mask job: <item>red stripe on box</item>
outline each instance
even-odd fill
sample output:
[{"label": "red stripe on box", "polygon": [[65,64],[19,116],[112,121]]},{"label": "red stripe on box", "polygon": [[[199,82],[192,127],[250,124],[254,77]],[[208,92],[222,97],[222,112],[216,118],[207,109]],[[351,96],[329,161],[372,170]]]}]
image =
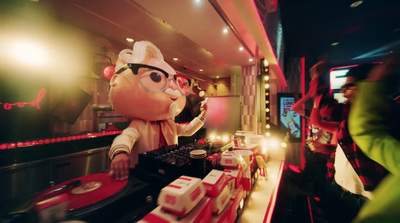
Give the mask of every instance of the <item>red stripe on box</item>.
[{"label": "red stripe on box", "polygon": [[161,223],[169,223],[169,221],[164,219],[157,215],[150,213],[147,215],[142,219],[140,220],[145,221],[150,223],[154,222]]},{"label": "red stripe on box", "polygon": [[162,210],[165,211],[169,212],[176,215],[180,217],[185,217],[186,215],[186,207],[182,210],[180,212],[169,207],[161,207]]},{"label": "red stripe on box", "polygon": [[201,187],[197,187],[190,195],[191,201],[195,201],[201,193],[202,192],[200,188]]},{"label": "red stripe on box", "polygon": [[183,188],[182,187],[174,185],[167,185],[167,187],[171,187],[179,189]]},{"label": "red stripe on box", "polygon": [[[211,199],[209,198],[205,198],[209,200],[205,202],[207,202],[198,214],[198,215],[193,221],[193,223],[204,223],[211,222],[212,218],[212,212],[211,203]],[[199,205],[202,203],[200,202],[198,205]]]},{"label": "red stripe on box", "polygon": [[179,177],[178,179],[187,180],[187,181],[191,181],[193,179],[183,177]]}]

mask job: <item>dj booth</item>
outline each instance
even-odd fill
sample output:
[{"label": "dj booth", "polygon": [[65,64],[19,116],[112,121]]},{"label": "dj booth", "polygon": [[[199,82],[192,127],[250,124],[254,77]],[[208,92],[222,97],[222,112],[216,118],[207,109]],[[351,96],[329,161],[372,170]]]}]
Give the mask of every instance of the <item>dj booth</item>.
[{"label": "dj booth", "polygon": [[[66,171],[59,172],[55,185],[35,192],[17,199],[11,199],[5,202],[0,213],[0,223],[10,222],[45,222],[46,217],[50,219],[61,210],[65,211],[65,222],[79,220],[83,222],[138,222],[157,207],[157,199],[161,190],[173,181],[182,175],[203,178],[213,169],[212,160],[202,159],[206,161],[200,165],[189,155],[194,150],[201,149],[207,151],[207,156],[220,153],[221,149],[225,151],[232,150],[232,145],[225,145],[218,147],[209,147],[202,145],[188,145],[186,146],[176,146],[164,147],[139,155],[139,164],[131,170],[129,179],[124,181],[116,181],[111,178],[103,165],[85,173],[77,173],[82,176],[75,177]],[[258,166],[254,165],[251,169],[251,190],[246,191],[241,205],[236,208],[236,222],[269,222],[273,211],[283,167],[283,162],[267,162],[267,171],[272,177],[259,178]],[[254,187],[259,195],[265,197],[264,204],[260,204],[258,209],[252,206],[247,209],[246,202],[254,202],[251,194]],[[107,159],[105,146],[82,151],[73,151],[66,156],[71,157],[77,154],[81,154],[90,150],[101,150],[101,155],[97,154],[97,162],[102,162]],[[19,178],[9,171],[11,166],[0,168],[0,178],[11,180]],[[60,158],[49,156],[39,160],[51,166]],[[81,169],[88,169],[92,165],[88,162]],[[25,174],[28,187],[30,183],[29,174]],[[63,181],[62,175],[69,175],[69,180]],[[66,164],[58,163],[61,167],[70,166]],[[103,143],[107,143],[113,138],[111,137]],[[91,146],[103,145],[96,143]],[[222,171],[223,167],[216,167]],[[3,184],[2,188],[8,189]],[[258,216],[256,221],[253,216]],[[199,168],[203,171],[198,172]]]}]

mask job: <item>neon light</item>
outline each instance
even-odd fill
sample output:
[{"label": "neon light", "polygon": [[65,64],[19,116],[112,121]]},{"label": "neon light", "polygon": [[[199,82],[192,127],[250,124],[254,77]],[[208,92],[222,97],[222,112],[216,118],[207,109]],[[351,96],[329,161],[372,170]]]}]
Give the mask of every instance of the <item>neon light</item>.
[{"label": "neon light", "polygon": [[[305,119],[301,119],[302,128],[301,129],[302,134],[301,145],[302,152],[301,159],[301,169],[304,170],[306,165],[306,162],[304,154],[305,154],[305,137],[306,133],[305,124]],[[301,93],[303,97],[304,97],[306,93],[305,90],[305,57],[302,57],[300,61],[301,65],[301,79],[300,77],[301,83]],[[303,103],[302,108],[305,108],[305,106]]]},{"label": "neon light", "polygon": [[36,106],[37,109],[40,110],[40,101],[42,100],[46,93],[46,89],[45,88],[41,88],[43,89],[40,89],[37,95],[36,100],[29,102],[25,102],[7,103],[1,103],[0,101],[0,104],[3,104],[2,108],[3,107],[6,110],[10,110],[14,107],[16,106],[20,108],[22,108],[26,106],[24,105]]},{"label": "neon light", "polygon": [[117,131],[104,132],[96,133],[90,133],[81,135],[62,137],[52,138],[35,140],[31,141],[12,143],[6,143],[0,144],[0,150],[27,147],[46,144],[57,143],[76,140],[92,138],[103,136],[121,134],[123,130],[119,130]]}]

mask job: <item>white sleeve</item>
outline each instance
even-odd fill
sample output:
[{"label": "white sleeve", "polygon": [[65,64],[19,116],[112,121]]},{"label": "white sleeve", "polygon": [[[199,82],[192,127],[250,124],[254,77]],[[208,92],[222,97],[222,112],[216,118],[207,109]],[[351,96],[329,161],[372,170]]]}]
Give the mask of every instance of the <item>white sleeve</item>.
[{"label": "white sleeve", "polygon": [[188,124],[180,124],[176,123],[177,129],[177,135],[180,136],[191,136],[199,130],[204,124],[204,123],[200,118],[196,117]]},{"label": "white sleeve", "polygon": [[134,127],[132,123],[131,123],[129,127],[124,130],[121,134],[114,139],[110,149],[109,152],[109,158],[112,159],[113,155],[118,151],[122,151],[126,152],[130,154],[132,149],[140,134],[137,127]]}]

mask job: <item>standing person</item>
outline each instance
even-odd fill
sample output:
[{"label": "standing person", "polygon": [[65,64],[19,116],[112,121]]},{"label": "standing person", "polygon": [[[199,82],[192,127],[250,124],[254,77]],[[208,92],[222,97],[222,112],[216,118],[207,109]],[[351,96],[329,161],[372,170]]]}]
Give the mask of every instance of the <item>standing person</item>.
[{"label": "standing person", "polygon": [[131,119],[129,126],[118,136],[114,140],[109,151],[109,156],[111,160],[110,169],[110,175],[119,180],[124,180],[128,178],[129,171],[129,167],[138,164],[138,154],[159,148],[163,146],[173,145],[178,143],[178,136],[191,136],[204,125],[205,116],[207,105],[203,103],[200,109],[201,113],[188,124],[179,124],[174,122],[174,118],[182,111],[185,105],[189,88],[189,84],[187,79],[181,75],[176,74],[175,70],[171,66],[165,62],[161,53],[157,47],[148,41],[139,41],[134,44],[133,50],[124,49],[120,52],[116,67],[117,70],[110,80],[110,90],[109,97],[113,106],[118,113]]},{"label": "standing person", "polygon": [[376,190],[374,198],[364,206],[355,220],[358,223],[363,223],[400,222],[400,149],[400,121],[399,123],[400,106],[399,102],[392,100],[389,95],[393,89],[393,83],[398,83],[396,79],[396,73],[398,74],[399,62],[396,58],[392,58],[382,64],[376,66],[370,73],[366,81],[358,84],[359,93],[354,103],[354,107],[350,114],[349,123],[350,131],[354,140],[366,154],[374,160],[386,167],[392,175],[383,181]]},{"label": "standing person", "polygon": [[[316,142],[323,144],[335,143],[335,139],[331,136],[334,135],[328,131],[319,128],[309,122],[309,116],[311,109],[303,109],[302,106],[306,104],[309,100],[313,100],[318,95],[325,95],[329,93],[328,87],[323,81],[322,75],[325,73],[326,67],[326,61],[319,61],[309,69],[309,72],[311,80],[309,84],[309,91],[292,106],[292,110],[305,118],[309,125],[307,138],[312,139]],[[326,166],[329,155],[317,152],[314,152],[310,149],[309,144],[306,144],[304,149],[305,165],[303,172],[303,179],[306,182],[310,181],[312,186],[312,191],[315,198],[310,200],[316,203],[313,206],[313,216],[316,220],[323,219],[324,215],[321,206],[321,200],[325,195],[325,178],[327,169]],[[332,117],[328,113],[325,118],[329,119]]]},{"label": "standing person", "polygon": [[[358,213],[365,201],[372,198],[372,191],[387,174],[386,169],[366,156],[352,139],[348,129],[348,115],[350,110],[350,106],[355,97],[357,91],[356,82],[365,79],[373,64],[366,64],[351,68],[347,75],[346,81],[341,90],[341,91],[347,99],[343,108],[343,120],[340,122],[331,122],[321,121],[319,111],[313,109],[310,119],[317,126],[332,132],[336,132],[338,144],[335,150],[325,145],[314,144],[316,151],[331,153],[333,158],[328,164],[329,173],[334,176],[331,182],[327,184],[327,192],[325,212],[330,222],[351,222]],[[317,98],[313,106],[318,108],[321,98]]]}]

